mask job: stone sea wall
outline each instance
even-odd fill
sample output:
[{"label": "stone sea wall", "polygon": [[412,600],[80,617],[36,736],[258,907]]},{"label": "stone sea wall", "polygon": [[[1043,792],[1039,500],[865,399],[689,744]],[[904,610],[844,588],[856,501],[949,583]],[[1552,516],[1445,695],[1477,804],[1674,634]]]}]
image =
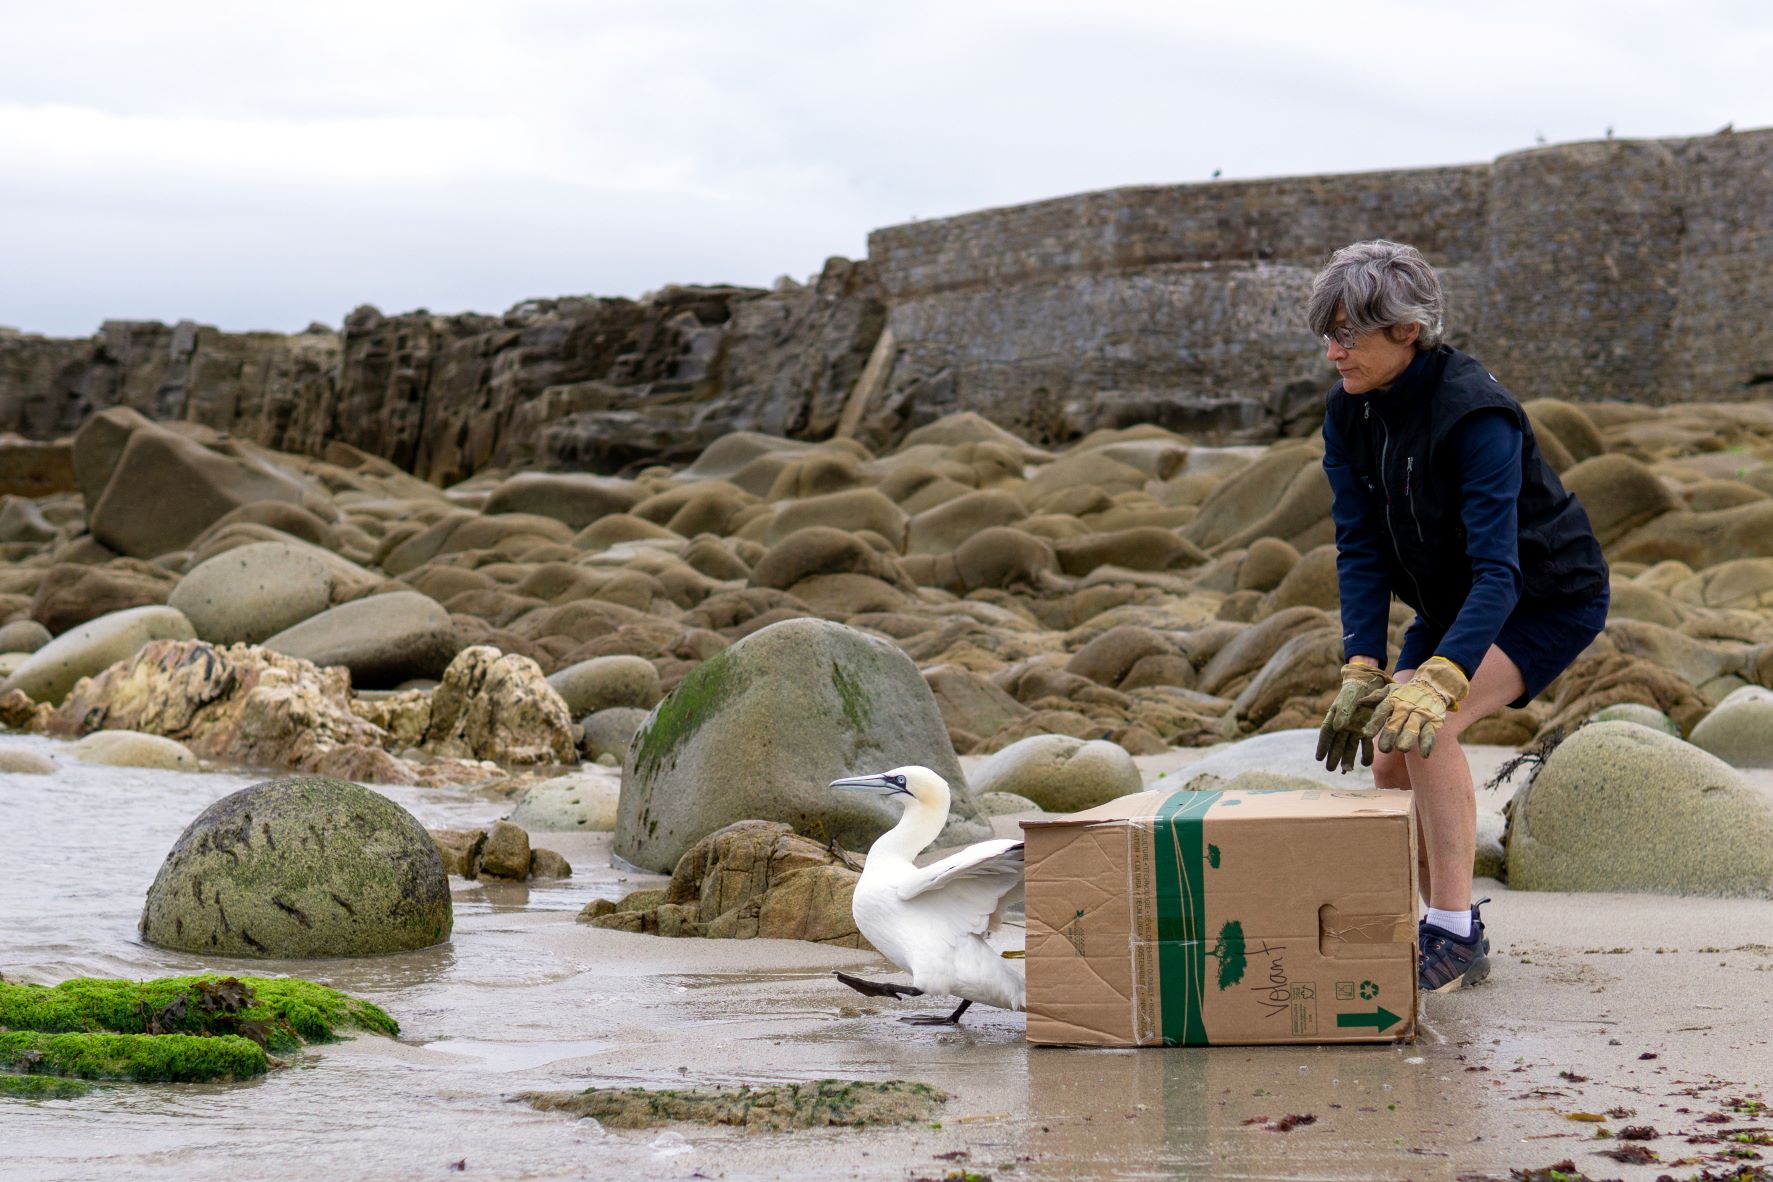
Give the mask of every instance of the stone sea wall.
[{"label": "stone sea wall", "polygon": [[502,315],[352,312],[339,332],[318,325],[301,334],[227,333],[189,323],[109,322],[91,339],[52,339],[0,330],[0,430],[42,440],[68,435],[96,411],[125,405],[160,421],[187,421],[309,456],[341,441],[444,485],[488,468],[530,464],[611,471],[657,459],[684,459],[730,431],[753,430],[810,441],[851,434],[878,448],[949,412],[974,410],[1040,444],[1063,443],[1094,429],[1149,421],[1185,433],[1258,439],[1312,431],[1327,372],[1299,313],[1312,276],[1332,249],[1355,239],[1384,235],[1417,244],[1441,270],[1450,293],[1450,339],[1483,358],[1520,396],[1658,403],[1755,399],[1773,379],[1773,193],[1773,129],[1684,139],[1582,143],[1511,154],[1489,164],[1391,172],[1119,189],[883,229],[871,235],[867,261],[834,260],[806,287],[671,287],[640,300],[580,297],[525,302]]}]

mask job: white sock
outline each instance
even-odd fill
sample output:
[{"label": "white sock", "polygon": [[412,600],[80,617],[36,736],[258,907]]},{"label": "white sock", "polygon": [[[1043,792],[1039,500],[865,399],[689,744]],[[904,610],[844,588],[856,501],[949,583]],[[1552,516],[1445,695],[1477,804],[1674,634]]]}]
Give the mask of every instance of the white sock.
[{"label": "white sock", "polygon": [[1472,930],[1470,909],[1457,911],[1440,909],[1429,907],[1427,911],[1426,920],[1428,924],[1451,933],[1461,939],[1469,939]]}]

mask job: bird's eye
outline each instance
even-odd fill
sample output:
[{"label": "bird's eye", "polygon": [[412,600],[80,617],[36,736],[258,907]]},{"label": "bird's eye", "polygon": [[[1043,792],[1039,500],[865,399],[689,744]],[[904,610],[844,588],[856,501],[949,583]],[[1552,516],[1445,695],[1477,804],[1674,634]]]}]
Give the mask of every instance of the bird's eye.
[{"label": "bird's eye", "polygon": [[904,787],[906,783],[905,777],[901,775],[893,777],[896,784],[901,787]]}]

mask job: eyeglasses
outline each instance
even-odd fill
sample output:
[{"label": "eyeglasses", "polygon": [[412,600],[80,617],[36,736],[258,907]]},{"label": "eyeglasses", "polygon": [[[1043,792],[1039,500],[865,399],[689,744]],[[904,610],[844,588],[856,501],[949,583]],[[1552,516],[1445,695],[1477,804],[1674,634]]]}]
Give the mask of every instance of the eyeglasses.
[{"label": "eyeglasses", "polygon": [[1346,351],[1354,348],[1359,338],[1359,334],[1351,327],[1346,324],[1332,328],[1330,332],[1320,337],[1326,349],[1333,341]]}]

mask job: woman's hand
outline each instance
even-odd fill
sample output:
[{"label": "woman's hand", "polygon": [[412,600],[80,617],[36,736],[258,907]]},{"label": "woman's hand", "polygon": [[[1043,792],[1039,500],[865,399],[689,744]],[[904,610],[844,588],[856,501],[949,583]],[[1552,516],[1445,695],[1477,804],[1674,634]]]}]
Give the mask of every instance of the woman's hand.
[{"label": "woman's hand", "polygon": [[1431,757],[1436,733],[1445,723],[1447,712],[1456,708],[1469,690],[1469,680],[1460,667],[1445,657],[1435,656],[1422,664],[1409,682],[1394,687],[1372,713],[1363,730],[1365,738],[1376,741],[1379,750],[1385,752],[1418,750],[1423,758]]},{"label": "woman's hand", "polygon": [[1372,741],[1362,733],[1378,704],[1384,699],[1392,684],[1390,677],[1375,665],[1355,659],[1344,665],[1342,672],[1343,683],[1322,724],[1315,758],[1323,761],[1327,770],[1347,772],[1352,769],[1358,748],[1363,766],[1371,766],[1373,759]]}]

